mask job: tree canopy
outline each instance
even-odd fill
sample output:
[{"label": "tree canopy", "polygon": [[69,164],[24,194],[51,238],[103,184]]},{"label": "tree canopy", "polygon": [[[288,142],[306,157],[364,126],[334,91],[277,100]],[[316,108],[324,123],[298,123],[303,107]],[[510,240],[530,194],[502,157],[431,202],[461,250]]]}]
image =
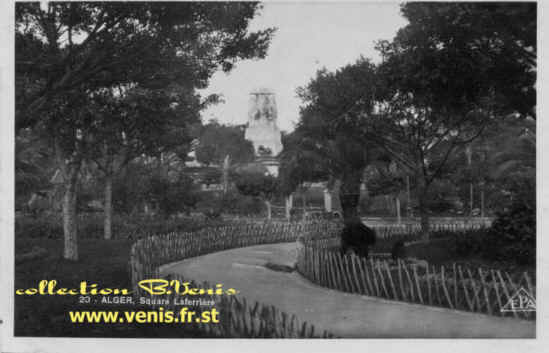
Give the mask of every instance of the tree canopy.
[{"label": "tree canopy", "polygon": [[202,163],[208,165],[212,164],[221,165],[228,154],[232,163],[245,163],[253,161],[255,155],[252,143],[244,138],[244,126],[222,125],[215,121],[211,121],[202,127],[198,140],[198,144],[195,150],[197,160]]},{"label": "tree canopy", "polygon": [[189,87],[205,88],[210,77],[219,67],[228,72],[237,60],[264,57],[274,29],[248,32],[248,24],[260,7],[258,3],[138,2],[49,2],[44,6],[37,2],[16,4],[16,106],[17,126],[27,126],[41,118],[40,111],[57,96],[71,92],[75,89],[90,90],[124,84],[137,84],[146,88],[160,88],[174,82]]},{"label": "tree canopy", "polygon": [[159,153],[187,142],[186,124],[195,119],[202,108],[215,100],[216,96],[201,98],[196,90],[207,86],[209,79],[216,70],[229,71],[239,59],[264,58],[274,29],[270,28],[249,32],[249,23],[261,6],[254,2],[44,2],[16,3],[15,63],[16,75],[16,129],[31,128],[42,132],[54,147],[56,159],[64,182],[63,212],[65,240],[65,258],[76,260],[78,256],[76,242],[76,188],[82,163],[87,158],[101,156],[100,165],[116,155],[124,154],[123,160],[141,153]]}]

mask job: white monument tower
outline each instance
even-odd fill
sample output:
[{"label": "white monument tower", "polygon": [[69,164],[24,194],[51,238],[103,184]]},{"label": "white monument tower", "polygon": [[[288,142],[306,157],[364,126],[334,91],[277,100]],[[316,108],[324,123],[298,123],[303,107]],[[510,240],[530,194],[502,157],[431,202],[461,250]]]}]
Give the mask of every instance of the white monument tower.
[{"label": "white monument tower", "polygon": [[253,143],[257,162],[265,166],[272,175],[278,176],[278,161],[276,157],[282,152],[281,133],[277,126],[277,112],[275,95],[271,90],[263,89],[254,90],[250,94],[248,118],[248,126],[245,132],[245,138]]}]

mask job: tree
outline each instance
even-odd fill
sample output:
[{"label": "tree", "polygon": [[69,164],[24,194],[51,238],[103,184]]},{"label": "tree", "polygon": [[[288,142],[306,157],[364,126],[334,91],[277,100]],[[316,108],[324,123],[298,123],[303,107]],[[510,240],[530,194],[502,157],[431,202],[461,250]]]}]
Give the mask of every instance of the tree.
[{"label": "tree", "polygon": [[417,98],[431,105],[446,106],[451,110],[481,108],[501,117],[515,113],[521,116],[535,116],[536,95],[535,84],[536,80],[537,24],[536,3],[531,2],[517,3],[426,3],[417,2],[401,5],[401,13],[410,23],[400,29],[392,41],[379,41],[378,46],[384,61],[392,60],[396,66],[397,61],[404,76],[394,77],[402,88],[414,93]]},{"label": "tree", "polygon": [[223,189],[223,193],[227,194],[229,186],[229,179],[230,171],[240,164],[252,162],[255,157],[253,145],[250,141],[246,140],[244,135],[245,127],[243,126],[223,125],[212,119],[207,125],[203,126],[202,130],[199,136],[199,141],[195,151],[197,160],[206,165],[212,165],[219,167],[222,179]]},{"label": "tree", "polygon": [[[316,166],[314,170],[322,170],[333,179],[341,181],[340,198],[345,220],[356,218],[362,173],[369,160],[369,141],[364,139],[362,133],[364,124],[370,117],[374,108],[375,76],[374,64],[361,57],[356,63],[347,65],[334,72],[330,72],[324,69],[317,72],[316,77],[305,87],[297,91],[303,103],[300,114],[300,120],[293,134],[298,137],[297,147],[283,152],[282,158],[285,168],[298,165],[303,161]],[[297,180],[302,180],[309,175],[298,169],[294,172],[290,171],[282,172],[289,174],[301,174]]]},{"label": "tree", "polygon": [[402,6],[402,14],[411,22],[400,30],[392,42],[382,41],[378,45],[383,61],[378,70],[379,77],[382,83],[378,92],[380,125],[389,133],[384,136],[369,134],[402,165],[414,175],[417,183],[422,228],[425,236],[430,232],[427,212],[428,196],[431,185],[446,172],[449,160],[460,147],[468,145],[481,135],[486,128],[503,116],[513,115],[532,116],[535,104],[535,5],[530,4],[424,3],[409,3]]},{"label": "tree", "polygon": [[484,168],[489,170],[486,176],[487,182],[496,187],[500,193],[504,193],[504,200],[498,200],[498,206],[509,208],[513,203],[523,205],[532,210],[536,209],[536,128],[535,121],[530,119],[522,120],[511,118],[498,130],[497,137],[487,142],[490,153],[488,154]]},{"label": "tree", "polygon": [[15,143],[15,162],[14,166],[15,172],[15,191],[16,199],[15,201],[16,209],[24,209],[34,193],[40,192],[51,187],[50,180],[54,174],[55,170],[52,170],[52,164],[51,151],[48,150],[48,144],[44,141],[43,137],[36,134],[30,129],[24,129],[16,136]]},{"label": "tree", "polygon": [[104,239],[112,239],[112,187],[113,179],[131,160],[143,155],[156,156],[173,151],[185,156],[191,141],[189,133],[190,125],[199,121],[198,113],[200,109],[199,97],[191,90],[186,90],[178,85],[173,85],[166,89],[143,89],[135,87],[128,89],[104,90],[94,94],[92,103],[96,114],[96,124],[90,129],[91,139],[95,148],[90,151],[90,157],[102,172],[105,186],[104,195]]},{"label": "tree", "polygon": [[229,156],[232,163],[247,163],[254,160],[254,151],[252,143],[244,138],[244,126],[225,125],[220,124],[216,121],[210,121],[208,124],[204,125],[198,139],[199,141],[195,151],[197,160],[206,165],[214,164],[220,166],[222,165],[226,157]]},{"label": "tree", "polygon": [[251,165],[244,168],[241,168],[235,172],[234,181],[235,179],[235,185],[239,192],[244,195],[262,198],[265,202],[267,209],[267,219],[271,220],[271,200],[279,192],[279,184],[277,178],[270,174],[269,173],[266,168],[260,165]]},{"label": "tree", "polygon": [[384,195],[388,195],[395,201],[395,210],[397,219],[397,223],[401,224],[400,192],[404,189],[405,177],[402,171],[395,162],[382,155],[367,167],[365,171],[365,179],[368,192],[368,196]]},{"label": "tree", "polygon": [[301,130],[296,130],[291,133],[282,135],[283,150],[279,156],[280,165],[279,170],[280,187],[283,195],[289,195],[305,182],[314,182],[326,180],[330,178],[330,174],[326,169],[325,162],[312,143],[313,141],[304,137]]},{"label": "tree", "polygon": [[210,77],[219,67],[228,72],[239,59],[260,58],[265,55],[273,30],[248,32],[248,24],[260,7],[257,3],[144,2],[140,3],[108,2],[48,2],[45,6],[38,3],[16,3],[16,129],[27,127],[45,130],[55,148],[59,168],[62,173],[65,187],[63,211],[65,243],[64,259],[78,260],[76,225],[76,188],[79,170],[89,144],[86,137],[96,122],[90,99],[94,92],[118,86],[127,87],[133,85],[146,89],[157,89],[165,87],[174,82],[191,82],[185,87],[204,88]]},{"label": "tree", "polygon": [[174,179],[168,177],[160,171],[156,170],[151,172],[146,181],[145,194],[147,201],[154,205],[159,212],[165,217],[181,212],[188,212],[198,201],[198,196],[194,186],[192,178],[185,175],[180,175]]}]

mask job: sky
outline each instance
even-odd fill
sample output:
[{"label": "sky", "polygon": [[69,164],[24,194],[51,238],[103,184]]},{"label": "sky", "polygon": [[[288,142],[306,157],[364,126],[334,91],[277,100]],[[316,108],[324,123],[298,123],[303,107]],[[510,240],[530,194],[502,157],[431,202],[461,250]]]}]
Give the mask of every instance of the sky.
[{"label": "sky", "polygon": [[250,24],[250,31],[272,27],[277,28],[265,59],[240,61],[232,71],[227,74],[220,71],[212,77],[209,87],[200,93],[204,95],[215,93],[222,95],[224,101],[203,111],[202,118],[204,122],[216,118],[220,123],[243,124],[247,122],[249,92],[258,88],[268,88],[275,92],[278,111],[278,125],[281,130],[290,132],[299,118],[299,107],[301,102],[296,96],[296,89],[305,85],[314,77],[317,70],[324,67],[333,70],[355,61],[362,55],[378,63],[380,59],[374,48],[376,41],[382,39],[391,40],[399,28],[406,24],[405,19],[400,15],[398,2],[368,3],[346,2],[331,3],[283,2],[268,2]]}]

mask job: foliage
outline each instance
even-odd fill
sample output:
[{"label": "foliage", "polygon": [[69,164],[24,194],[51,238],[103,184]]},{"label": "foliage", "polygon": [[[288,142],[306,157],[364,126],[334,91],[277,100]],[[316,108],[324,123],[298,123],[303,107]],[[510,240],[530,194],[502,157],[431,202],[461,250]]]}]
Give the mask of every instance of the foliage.
[{"label": "foliage", "polygon": [[365,170],[365,177],[367,190],[369,196],[385,195],[389,194],[397,196],[400,191],[404,190],[405,180],[405,176],[402,170],[398,167],[396,163],[387,158],[381,158],[381,155],[375,162],[370,164]]},{"label": "foliage", "polygon": [[222,172],[219,168],[208,168],[201,173],[200,182],[208,186],[214,184],[218,184],[221,182]]},{"label": "foliage", "polygon": [[347,221],[341,232],[341,250],[342,254],[346,254],[350,249],[358,256],[366,258],[368,257],[369,248],[376,243],[376,232],[371,228],[362,223],[359,217],[351,221]]},{"label": "foliage", "polygon": [[175,179],[169,178],[161,173],[153,173],[147,181],[145,192],[146,201],[156,206],[158,210],[165,216],[173,215],[182,212],[187,212],[197,204],[198,198],[196,194],[196,187],[191,177],[180,175]]},{"label": "foliage", "polygon": [[497,261],[509,263],[514,263],[519,266],[524,265],[532,265],[536,263],[536,231],[535,210],[523,204],[514,204],[510,209],[499,214],[490,228],[485,228],[463,232],[445,232],[434,235],[432,237],[446,239],[446,247],[451,246],[449,251],[451,255],[461,258],[471,258],[477,256],[490,261]]},{"label": "foliage", "polygon": [[355,63],[347,65],[333,72],[324,69],[317,71],[316,77],[311,80],[307,86],[299,89],[298,94],[303,103],[300,113],[300,120],[293,134],[295,137],[285,139],[285,148],[281,157],[283,188],[285,192],[292,191],[302,182],[323,173],[333,179],[341,179],[341,202],[345,217],[356,215],[360,183],[363,169],[368,163],[371,144],[361,134],[364,123],[372,113],[374,105],[373,99],[376,85],[374,65],[368,59],[360,58]]},{"label": "foliage", "polygon": [[300,130],[295,130],[291,133],[282,135],[283,150],[279,157],[280,162],[279,175],[281,186],[281,193],[288,195],[296,191],[301,184],[308,181],[312,182],[325,180],[330,178],[329,172],[325,167],[325,162],[321,155],[316,150],[313,145],[313,140],[305,138]]},{"label": "foliage", "polygon": [[260,197],[264,199],[269,200],[279,191],[279,184],[277,178],[270,174],[268,172],[264,167],[260,168],[252,168],[242,168],[236,171],[233,178],[236,187],[239,192],[244,195],[256,197]]},{"label": "foliage", "polygon": [[[259,3],[190,3],[146,2],[129,4],[116,2],[40,3],[16,3],[16,59],[16,131],[28,127],[43,133],[54,148],[56,161],[63,177],[65,201],[62,206],[65,219],[65,257],[78,260],[77,234],[73,225],[76,212],[76,187],[82,162],[99,149],[107,160],[103,165],[109,175],[110,159],[120,151],[132,150],[129,156],[142,152],[128,147],[136,141],[160,142],[179,141],[174,124],[167,130],[163,124],[158,125],[164,133],[160,137],[147,127],[147,123],[153,123],[153,117],[166,119],[165,111],[176,110],[183,115],[178,118],[192,120],[204,105],[215,101],[215,97],[201,101],[195,90],[207,87],[208,80],[218,68],[229,72],[237,60],[264,57],[274,29],[253,32],[248,30],[249,23],[260,8]],[[161,107],[145,104],[156,101]],[[139,132],[137,136],[132,133],[135,126]],[[108,103],[101,108],[101,101]]]},{"label": "foliage", "polygon": [[428,235],[428,222],[426,213],[429,189],[435,180],[446,177],[450,171],[452,159],[460,149],[474,141],[498,120],[507,115],[532,116],[535,104],[535,58],[536,9],[534,4],[426,3],[407,3],[402,6],[402,13],[409,23],[399,31],[391,42],[382,41],[377,44],[383,60],[378,69],[379,88],[377,94],[379,101],[379,126],[389,133],[368,135],[413,175],[418,186],[419,204],[424,232]]},{"label": "foliage", "polygon": [[475,192],[474,201],[479,203],[481,195],[485,199],[485,208],[501,212],[515,202],[524,203],[535,208],[536,132],[535,120],[527,118],[521,119],[514,117],[508,117],[500,120],[498,124],[487,130],[476,140],[470,144],[459,149],[450,162],[452,167],[448,175],[449,180],[454,184],[461,200],[469,200],[469,188],[471,183]]},{"label": "foliage", "polygon": [[43,140],[29,129],[23,129],[15,138],[15,162],[14,166],[15,172],[15,185],[16,209],[22,209],[24,205],[28,202],[32,194],[38,192],[43,191],[51,187],[50,180],[53,174],[51,153]]},{"label": "foliage", "polygon": [[218,66],[228,72],[237,60],[264,56],[273,30],[269,29],[253,32],[248,31],[249,21],[253,18],[260,6],[256,3],[237,3],[228,5],[220,3],[134,3],[129,6],[123,3],[84,2],[80,3],[50,3],[44,7],[37,3],[18,3],[16,7],[16,36],[17,110],[23,114],[18,114],[18,125],[32,125],[38,117],[34,113],[57,96],[80,87],[93,91],[98,88],[127,83],[138,84],[148,88],[164,87],[171,82],[191,82],[203,88]]},{"label": "foliage", "polygon": [[[173,231],[191,231],[199,229],[206,226],[215,226],[221,224],[217,222],[207,222],[203,219],[195,217],[174,217],[166,218],[162,216],[148,216],[141,214],[115,214],[113,217],[113,239],[138,239],[153,234],[165,233]],[[63,234],[62,220],[58,214],[45,214],[35,217],[24,216],[16,217],[15,224],[15,239],[27,238],[38,239],[61,239]],[[99,213],[81,213],[78,219],[78,230],[81,238],[85,240],[102,238],[103,225],[102,215]]]},{"label": "foliage", "polygon": [[183,158],[187,155],[191,141],[190,130],[191,125],[199,121],[199,112],[201,108],[200,97],[188,88],[176,84],[163,89],[152,89],[135,87],[129,88],[106,89],[95,92],[91,100],[89,109],[93,110],[95,122],[88,130],[89,135],[89,143],[94,147],[89,150],[88,157],[95,162],[104,175],[110,177],[120,171],[126,165],[137,157],[144,155],[153,156],[159,156],[163,153],[172,152]]},{"label": "foliage", "polygon": [[512,204],[522,204],[530,208],[535,209],[536,205],[536,127],[534,121],[526,119],[521,121],[513,121],[509,123],[506,129],[502,132],[501,141],[489,158],[490,167],[489,178],[504,194],[505,200],[501,203],[505,208]]},{"label": "foliage", "polygon": [[198,144],[195,150],[197,160],[202,163],[208,165],[213,164],[221,166],[227,155],[229,156],[232,163],[244,163],[251,162],[254,158],[254,151],[252,143],[244,138],[244,126],[222,125],[215,121],[211,121],[203,126],[198,138]]},{"label": "foliage", "polygon": [[224,208],[224,213],[227,213],[241,215],[257,215],[263,212],[265,207],[262,201],[255,197],[248,195],[244,195],[238,192],[232,191],[225,194],[221,200]]},{"label": "foliage", "polygon": [[500,213],[493,223],[489,233],[485,250],[486,255],[496,259],[501,259],[512,258],[520,264],[534,264],[536,261],[536,224],[535,209],[520,203],[515,203],[510,209],[505,212]]},{"label": "foliage", "polygon": [[401,28],[392,42],[381,41],[378,46],[385,60],[393,61],[401,72],[392,78],[403,92],[413,92],[416,106],[439,110],[444,108],[451,111],[482,109],[500,117],[517,112],[523,116],[535,116],[536,46],[536,3],[428,3],[422,2],[402,4],[401,12],[409,22],[405,27]]}]

